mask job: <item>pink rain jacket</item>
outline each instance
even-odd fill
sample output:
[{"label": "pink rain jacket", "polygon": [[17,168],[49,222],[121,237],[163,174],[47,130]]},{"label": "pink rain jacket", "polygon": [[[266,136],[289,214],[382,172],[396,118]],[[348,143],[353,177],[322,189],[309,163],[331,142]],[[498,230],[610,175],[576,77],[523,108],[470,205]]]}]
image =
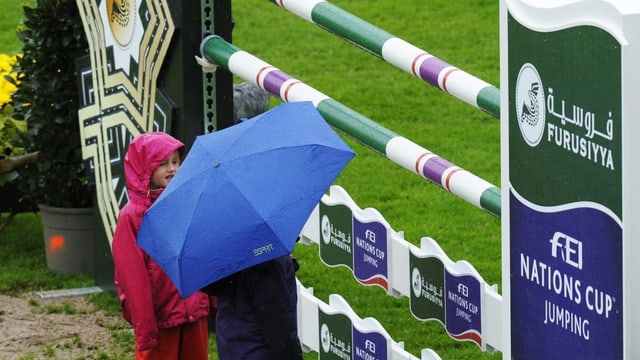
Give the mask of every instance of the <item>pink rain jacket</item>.
[{"label": "pink rain jacket", "polygon": [[209,314],[209,297],[204,293],[199,291],[184,299],[180,295],[176,287],[155,261],[136,245],[136,236],[145,212],[160,194],[162,190],[150,191],[148,186],[154,171],[174,150],[181,150],[184,156],[184,144],[163,132],[150,132],[135,138],[130,144],[124,160],[124,169],[129,201],[120,211],[113,240],[112,247],[115,270],[115,283],[121,304],[124,319],[133,325],[138,350],[145,350],[157,346],[158,328],[168,328],[195,321]]}]

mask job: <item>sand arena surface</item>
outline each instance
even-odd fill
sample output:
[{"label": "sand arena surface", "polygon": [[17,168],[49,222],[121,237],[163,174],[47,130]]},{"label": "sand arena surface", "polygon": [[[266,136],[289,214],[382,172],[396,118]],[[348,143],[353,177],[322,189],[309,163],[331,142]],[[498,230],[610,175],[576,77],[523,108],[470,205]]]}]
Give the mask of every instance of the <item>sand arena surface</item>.
[{"label": "sand arena surface", "polygon": [[[129,325],[118,315],[109,315],[101,311],[95,311],[93,305],[82,296],[43,299],[34,293],[25,293],[16,298],[0,294],[0,360],[10,360],[23,358],[36,359],[94,359],[102,352],[111,353],[113,346],[111,334],[111,329],[126,329]],[[75,313],[51,313],[51,309],[65,309],[75,309]]]}]

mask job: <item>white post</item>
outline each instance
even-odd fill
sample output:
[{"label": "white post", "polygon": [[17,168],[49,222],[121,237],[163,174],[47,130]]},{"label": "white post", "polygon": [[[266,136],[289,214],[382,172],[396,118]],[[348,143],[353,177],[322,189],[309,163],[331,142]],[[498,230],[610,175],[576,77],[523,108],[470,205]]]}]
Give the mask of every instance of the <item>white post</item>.
[{"label": "white post", "polygon": [[640,273],[640,144],[640,132],[640,2],[628,0],[500,0],[501,71],[502,225],[503,292],[505,324],[504,359],[572,359],[631,360],[640,358],[640,290],[638,284]]}]

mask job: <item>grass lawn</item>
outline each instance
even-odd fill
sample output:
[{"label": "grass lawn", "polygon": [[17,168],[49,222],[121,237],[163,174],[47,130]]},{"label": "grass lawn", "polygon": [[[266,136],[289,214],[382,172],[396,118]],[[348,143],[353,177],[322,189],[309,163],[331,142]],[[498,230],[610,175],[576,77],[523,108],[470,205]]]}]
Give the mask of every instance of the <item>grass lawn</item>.
[{"label": "grass lawn", "polygon": [[16,35],[16,30],[20,24],[20,20],[22,17],[22,4],[28,3],[32,3],[32,1],[18,0],[4,0],[2,4],[2,11],[0,11],[0,53],[11,55],[19,51],[22,46]]},{"label": "grass lawn", "polygon": [[[244,0],[232,3],[236,25],[233,36],[234,44],[273,65],[398,134],[405,137],[497,186],[500,179],[499,121],[317,27],[264,0]],[[405,239],[418,246],[422,237],[434,238],[453,261],[465,259],[470,262],[489,284],[501,284],[500,220],[397,165],[352,138],[342,135],[358,154],[336,180],[352,197],[361,208],[376,208],[396,231],[404,231]],[[498,87],[499,62],[498,2],[481,0],[378,1],[336,0],[332,3],[466,71]],[[302,265],[298,277],[305,286],[314,288],[314,295],[326,303],[331,293],[340,293],[360,317],[373,317],[379,320],[395,341],[403,341],[407,351],[419,357],[422,348],[431,348],[445,360],[498,359],[502,355],[482,353],[473,343],[455,341],[448,336],[443,325],[435,321],[419,322],[411,315],[407,298],[390,298],[379,287],[364,287],[358,284],[349,270],[343,267],[327,268],[319,259],[317,247],[298,244],[293,252]],[[0,293],[93,286],[91,276],[61,277],[46,270],[38,214],[19,214],[10,226],[0,233]],[[0,52],[9,53],[19,51],[21,45],[13,35],[22,13],[18,6],[6,6],[0,16]],[[96,296],[99,306],[114,307],[113,299]],[[317,359],[317,354],[311,352],[305,359]],[[23,2],[7,0],[17,5]]]}]

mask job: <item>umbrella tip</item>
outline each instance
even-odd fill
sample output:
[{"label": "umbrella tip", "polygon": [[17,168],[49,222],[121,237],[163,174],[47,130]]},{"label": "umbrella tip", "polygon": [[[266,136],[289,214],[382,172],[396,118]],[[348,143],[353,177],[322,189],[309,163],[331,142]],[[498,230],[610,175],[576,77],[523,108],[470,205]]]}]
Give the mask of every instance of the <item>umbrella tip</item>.
[{"label": "umbrella tip", "polygon": [[214,162],[214,167],[216,168],[220,166],[220,162],[216,162],[215,164]]}]

